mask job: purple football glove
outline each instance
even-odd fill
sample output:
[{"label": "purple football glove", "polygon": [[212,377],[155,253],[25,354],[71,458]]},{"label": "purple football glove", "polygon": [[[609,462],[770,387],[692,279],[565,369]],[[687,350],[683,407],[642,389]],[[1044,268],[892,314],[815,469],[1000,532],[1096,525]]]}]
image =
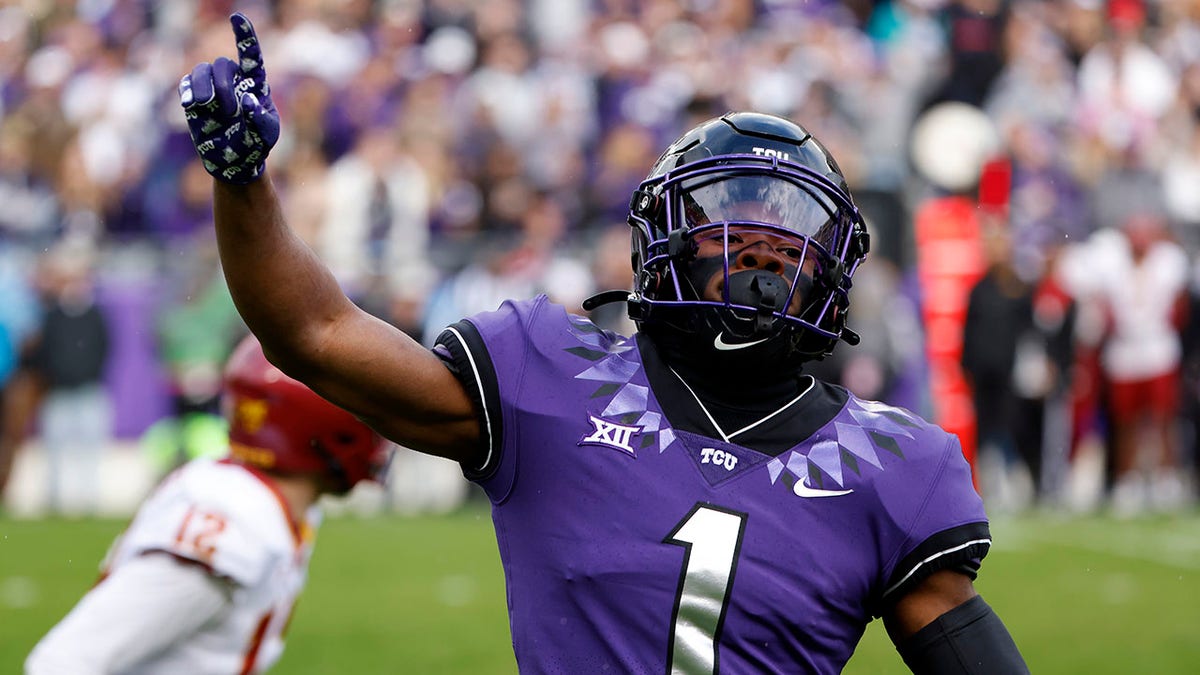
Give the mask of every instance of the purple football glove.
[{"label": "purple football glove", "polygon": [[271,100],[259,43],[253,26],[247,17],[236,12],[230,18],[237,44],[238,64],[223,56],[210,63],[201,63],[181,79],[178,90],[192,140],[205,168],[214,178],[229,183],[243,185],[256,180],[263,172],[267,156],[279,138],[280,128],[279,114]]}]

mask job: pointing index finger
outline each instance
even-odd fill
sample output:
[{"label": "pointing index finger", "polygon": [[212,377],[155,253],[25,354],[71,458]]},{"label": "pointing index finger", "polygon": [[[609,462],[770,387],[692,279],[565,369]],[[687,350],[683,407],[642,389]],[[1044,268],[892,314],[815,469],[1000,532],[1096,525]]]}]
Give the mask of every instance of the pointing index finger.
[{"label": "pointing index finger", "polygon": [[252,78],[261,85],[265,80],[265,73],[260,45],[252,23],[244,14],[238,12],[231,15],[230,20],[235,37],[240,70],[245,77]]}]

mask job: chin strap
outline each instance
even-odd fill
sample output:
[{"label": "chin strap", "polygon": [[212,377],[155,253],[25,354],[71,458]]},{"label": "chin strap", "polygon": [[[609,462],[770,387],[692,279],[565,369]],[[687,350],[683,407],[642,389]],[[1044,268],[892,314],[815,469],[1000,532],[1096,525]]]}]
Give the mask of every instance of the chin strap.
[{"label": "chin strap", "polygon": [[760,270],[745,270],[729,276],[728,298],[733,304],[755,308],[754,326],[752,335],[741,337],[753,337],[770,333],[775,321],[775,313],[783,310],[790,290],[776,274]]},{"label": "chin strap", "polygon": [[321,458],[326,465],[325,475],[334,481],[335,494],[340,495],[348,493],[353,486],[343,464],[335,454],[329,451],[319,439],[314,438],[310,440],[310,449]]},{"label": "chin strap", "polygon": [[782,304],[782,299],[777,297],[779,288],[776,284],[765,284],[766,288],[763,288],[764,284],[760,283],[762,277],[756,274],[750,284],[750,290],[758,294],[759,298],[756,304],[757,312],[755,322],[755,334],[764,333],[770,331],[774,322],[774,313],[777,307]]}]

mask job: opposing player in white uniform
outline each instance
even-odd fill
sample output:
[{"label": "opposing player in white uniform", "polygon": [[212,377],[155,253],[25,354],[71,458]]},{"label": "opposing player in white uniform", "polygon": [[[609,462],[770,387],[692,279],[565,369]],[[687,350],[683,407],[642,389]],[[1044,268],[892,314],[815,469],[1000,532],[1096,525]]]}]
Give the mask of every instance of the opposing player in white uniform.
[{"label": "opposing player in white uniform", "polygon": [[390,452],[379,436],[350,414],[330,404],[268,363],[256,339],[249,337],[235,351],[226,369],[225,414],[230,424],[230,454],[225,460],[194,460],[163,480],[110,550],[99,582],[36,646],[25,663],[26,675],[125,673],[245,674],[265,672],[283,653],[285,632],[296,600],[304,586],[320,513],[316,502],[321,493],[343,494],[361,480],[380,480]]}]

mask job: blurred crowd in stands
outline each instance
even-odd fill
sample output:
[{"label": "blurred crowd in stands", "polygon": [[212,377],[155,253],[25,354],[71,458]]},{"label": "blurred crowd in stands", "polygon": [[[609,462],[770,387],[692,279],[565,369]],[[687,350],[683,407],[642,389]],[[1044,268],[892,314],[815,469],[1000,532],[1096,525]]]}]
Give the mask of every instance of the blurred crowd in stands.
[{"label": "blurred crowd in stands", "polygon": [[[0,375],[5,383],[0,440],[0,490],[17,449],[33,436],[59,464],[51,475],[88,475],[107,438],[141,438],[163,467],[212,445],[219,367],[242,331],[213,253],[211,185],[188,139],[174,88],[188,67],[230,52],[229,12],[245,11],[257,26],[284,133],[269,162],[292,225],[328,263],[353,299],[425,342],[453,319],[540,291],[576,310],[591,292],[629,286],[627,199],[666,143],[699,121],[732,109],[752,109],[792,117],[819,137],[837,156],[873,232],[873,256],[855,280],[852,323],[864,342],[814,366],[861,395],[905,405],[938,422],[948,413],[931,390],[930,345],[956,343],[962,377],[970,385],[975,453],[983,492],[996,508],[1110,508],[1121,516],[1193,506],[1200,389],[1196,302],[1200,289],[1200,0],[285,0],[15,0],[0,5]],[[913,225],[940,199],[971,199],[975,249],[963,257],[971,284],[942,297],[921,279],[921,247]],[[943,331],[925,322],[921,307],[935,301],[961,307],[962,321]],[[979,192],[982,161],[998,159],[1003,167],[1002,195],[992,202]],[[1072,479],[1089,462],[1102,482],[1091,500],[1075,497]],[[630,329],[618,304],[592,316],[614,331]],[[917,144],[914,131],[923,120],[934,129]],[[932,116],[952,104],[971,114]]]}]

